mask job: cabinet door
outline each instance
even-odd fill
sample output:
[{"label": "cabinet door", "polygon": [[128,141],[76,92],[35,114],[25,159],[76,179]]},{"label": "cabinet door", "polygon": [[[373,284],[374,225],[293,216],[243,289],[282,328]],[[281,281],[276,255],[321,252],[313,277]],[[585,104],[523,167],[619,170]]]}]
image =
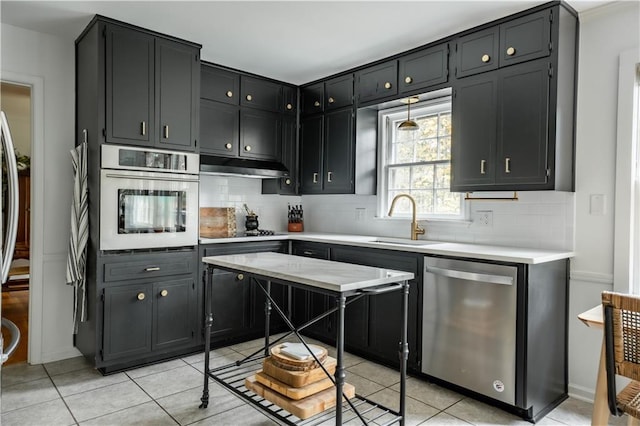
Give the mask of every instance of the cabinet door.
[{"label": "cabinet door", "polygon": [[239,121],[240,115],[238,106],[230,105],[202,99],[200,102],[200,153],[234,157],[238,155],[239,149]]},{"label": "cabinet door", "polygon": [[500,26],[500,65],[501,67],[548,56],[550,52],[551,28],[551,10],[546,10],[537,13],[525,16],[521,18],[510,21]]},{"label": "cabinet door", "polygon": [[272,112],[246,108],[242,108],[240,114],[240,156],[246,158],[250,158],[262,160],[277,160],[281,138],[281,128],[280,115]]},{"label": "cabinet door", "polygon": [[322,193],[322,151],[323,129],[323,116],[314,116],[301,119],[300,160],[300,192],[304,194]]},{"label": "cabinet door", "polygon": [[288,114],[295,114],[297,111],[297,88],[292,86],[283,86],[282,98],[281,107],[282,107],[281,111]]},{"label": "cabinet door", "polygon": [[547,170],[549,98],[550,81],[548,61],[543,59],[499,70],[499,112],[498,121],[500,125],[497,149],[497,157],[496,184],[524,184],[545,184],[548,180]]},{"label": "cabinet door", "polygon": [[283,119],[281,151],[280,156],[282,162],[289,171],[289,177],[280,178],[280,189],[279,193],[285,195],[293,195],[297,194],[298,171],[297,162],[297,155],[298,151],[297,146],[297,121],[295,116],[288,116]]},{"label": "cabinet door", "polygon": [[394,60],[389,62],[374,66],[358,72],[357,75],[357,88],[358,102],[362,104],[398,94],[397,79],[397,61]]},{"label": "cabinet door", "polygon": [[452,165],[451,190],[460,192],[478,190],[494,183],[495,169],[495,147],[497,135],[497,73],[487,73],[460,80],[454,89],[454,95],[452,101],[452,154],[451,161]]},{"label": "cabinet door", "polygon": [[349,75],[329,80],[325,82],[325,110],[331,110],[348,106],[353,104],[353,75],[349,73]]},{"label": "cabinet door", "polygon": [[399,87],[401,93],[413,92],[417,90],[424,89],[437,84],[445,83],[448,79],[448,42],[444,44],[428,48],[410,55],[405,56],[399,59]]},{"label": "cabinet door", "polygon": [[213,322],[211,330],[211,336],[212,340],[217,340],[227,337],[235,337],[244,334],[250,329],[249,296],[249,279],[242,274],[216,270],[212,277],[212,286],[211,311],[213,314]]},{"label": "cabinet door", "polygon": [[201,81],[200,98],[236,105],[239,105],[240,85],[240,75],[234,72],[207,65],[201,65]]},{"label": "cabinet door", "polygon": [[157,120],[159,136],[158,141],[158,147],[186,149],[195,149],[197,107],[199,99],[200,65],[198,50],[190,46],[167,40],[157,39],[156,58],[156,97],[158,101]]},{"label": "cabinet door", "polygon": [[499,36],[499,28],[496,26],[461,37],[456,41],[456,59],[457,57],[456,76],[459,78],[491,70],[495,70],[498,66]]},{"label": "cabinet door", "polygon": [[133,283],[127,285],[108,287],[104,290],[103,360],[108,361],[116,358],[147,354],[152,349],[151,335],[152,313],[152,298],[150,292],[150,285],[146,284],[137,285]]},{"label": "cabinet door", "polygon": [[325,83],[321,82],[310,86],[303,87],[301,90],[301,106],[303,114],[307,115],[315,113],[323,112],[324,108],[324,84]]},{"label": "cabinet door", "polygon": [[241,97],[240,102],[242,106],[253,107],[275,112],[279,112],[281,108],[282,85],[270,81],[242,75],[241,78]]},{"label": "cabinet door", "polygon": [[112,143],[143,145],[153,145],[155,128],[154,118],[154,38],[146,34],[136,31],[109,25],[106,32],[106,141]]},{"label": "cabinet door", "polygon": [[323,193],[354,193],[354,155],[355,147],[354,114],[352,109],[349,108],[333,112],[326,113],[324,118],[325,122],[324,143],[324,160]]},{"label": "cabinet door", "polygon": [[175,346],[184,346],[195,342],[194,317],[190,314],[196,311],[196,294],[195,283],[193,279],[183,279],[158,282],[153,284],[153,321],[152,346],[154,350],[161,350]]}]

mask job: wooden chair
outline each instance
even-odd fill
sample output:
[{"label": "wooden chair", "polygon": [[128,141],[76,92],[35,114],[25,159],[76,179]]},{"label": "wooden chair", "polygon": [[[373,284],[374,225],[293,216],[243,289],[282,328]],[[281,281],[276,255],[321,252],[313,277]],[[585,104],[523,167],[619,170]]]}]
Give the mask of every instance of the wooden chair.
[{"label": "wooden chair", "polygon": [[[604,312],[604,330],[608,401],[610,411],[613,415],[620,416],[624,413],[629,415],[629,424],[640,425],[640,296],[610,292],[604,291],[602,295],[602,301]],[[616,375],[627,377],[632,380],[621,392],[617,393],[616,388]]]}]

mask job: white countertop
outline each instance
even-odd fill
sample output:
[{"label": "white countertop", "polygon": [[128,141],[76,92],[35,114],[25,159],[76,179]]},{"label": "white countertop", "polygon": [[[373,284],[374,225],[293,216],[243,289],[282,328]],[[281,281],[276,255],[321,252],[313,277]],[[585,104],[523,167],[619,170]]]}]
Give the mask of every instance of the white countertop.
[{"label": "white countertop", "polygon": [[267,277],[299,283],[314,287],[340,292],[359,290],[409,280],[415,278],[413,273],[325,260],[279,253],[267,252],[263,253],[255,253],[204,257],[202,262],[214,265],[261,275]]},{"label": "white countertop", "polygon": [[242,237],[211,239],[201,239],[200,244],[240,242],[279,240],[292,240],[316,242],[373,248],[422,253],[426,255],[440,255],[464,258],[488,260],[529,264],[537,264],[574,257],[575,252],[502,246],[420,240],[416,242],[406,239],[369,236],[323,233],[312,233],[302,232],[260,237]]}]

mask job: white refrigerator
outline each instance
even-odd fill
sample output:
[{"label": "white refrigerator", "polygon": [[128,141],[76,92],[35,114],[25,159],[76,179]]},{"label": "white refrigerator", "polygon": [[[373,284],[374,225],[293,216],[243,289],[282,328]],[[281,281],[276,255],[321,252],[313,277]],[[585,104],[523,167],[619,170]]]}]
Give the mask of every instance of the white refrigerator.
[{"label": "white refrigerator", "polygon": [[[7,281],[15,247],[18,221],[18,172],[13,142],[5,113],[0,110],[0,136],[2,148],[0,155],[4,157],[6,168],[7,190],[5,195],[0,189],[0,206],[3,196],[6,196],[6,209],[2,210],[0,218],[0,280],[3,286]],[[2,327],[9,331],[12,337],[6,346],[0,334],[0,364],[4,363],[17,347],[20,339],[20,331],[14,323],[2,317],[1,321]],[[3,174],[0,172],[0,187],[2,187]],[[7,228],[3,234],[3,224]],[[2,312],[0,302],[0,318]],[[4,241],[2,241],[2,235],[4,235]]]}]

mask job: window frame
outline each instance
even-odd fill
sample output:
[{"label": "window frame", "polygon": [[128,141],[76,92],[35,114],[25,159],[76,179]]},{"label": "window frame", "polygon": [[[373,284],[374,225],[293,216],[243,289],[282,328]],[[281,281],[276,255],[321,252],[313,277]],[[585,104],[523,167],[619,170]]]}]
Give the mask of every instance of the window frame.
[{"label": "window frame", "polygon": [[[378,110],[378,138],[377,203],[377,217],[385,219],[405,219],[411,216],[397,212],[392,217],[388,216],[389,203],[388,199],[389,175],[389,153],[394,127],[390,125],[395,120],[407,118],[407,105],[402,105]],[[442,105],[446,104],[450,107],[447,109],[451,112],[452,96],[449,94],[420,102],[411,105],[411,118],[415,119],[418,117],[443,111]],[[457,222],[468,221],[469,210],[462,193],[457,193],[460,199],[460,213],[456,215],[437,213],[423,213],[417,212],[417,219],[424,220]],[[438,160],[426,162],[406,163],[419,165],[426,164],[451,163],[451,159],[447,160]]]}]

